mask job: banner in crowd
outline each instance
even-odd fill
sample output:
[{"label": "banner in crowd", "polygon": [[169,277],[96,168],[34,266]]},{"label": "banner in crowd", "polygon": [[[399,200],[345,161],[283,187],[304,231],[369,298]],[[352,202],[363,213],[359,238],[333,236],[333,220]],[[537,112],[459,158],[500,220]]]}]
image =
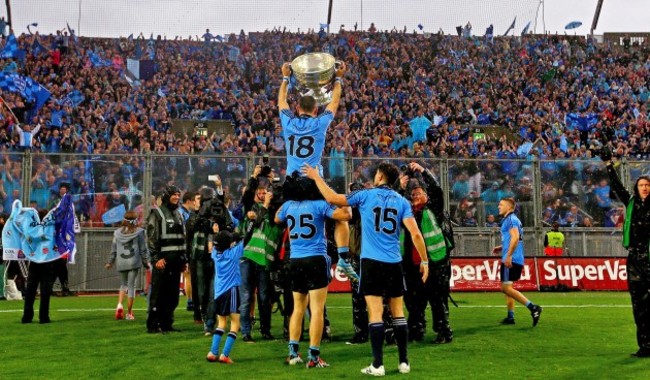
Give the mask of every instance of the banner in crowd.
[{"label": "banner in crowd", "polygon": [[[515,283],[515,288],[522,291],[537,291],[542,287],[551,288],[559,285],[568,290],[586,290],[593,291],[597,290],[618,291],[627,290],[626,259],[621,257],[575,258],[565,257],[551,258],[542,257],[526,259],[520,280]],[[500,259],[495,257],[477,258],[465,258],[457,257],[452,259],[452,264],[450,284],[452,291],[500,291],[500,274],[499,269]],[[350,292],[351,288],[347,277],[343,274],[336,272],[336,266],[332,265],[332,280],[329,286],[329,292]]]}]

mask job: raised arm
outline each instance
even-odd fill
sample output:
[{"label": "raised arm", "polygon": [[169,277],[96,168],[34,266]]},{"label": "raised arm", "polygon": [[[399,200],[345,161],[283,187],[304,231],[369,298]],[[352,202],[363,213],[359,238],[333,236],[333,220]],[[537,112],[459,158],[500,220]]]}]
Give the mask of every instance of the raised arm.
[{"label": "raised arm", "polygon": [[332,99],[326,108],[328,110],[334,114],[337,112],[339,105],[342,92],[342,84],[343,76],[346,70],[346,65],[342,62],[340,66],[336,72],[336,77],[334,85],[332,92]]},{"label": "raised arm", "polygon": [[291,74],[290,68],[290,64],[286,61],[282,66],[282,73],[283,77],[281,83],[279,91],[278,99],[278,103],[279,111],[282,111],[286,109],[289,109],[289,105],[287,101],[288,87],[290,72]]}]

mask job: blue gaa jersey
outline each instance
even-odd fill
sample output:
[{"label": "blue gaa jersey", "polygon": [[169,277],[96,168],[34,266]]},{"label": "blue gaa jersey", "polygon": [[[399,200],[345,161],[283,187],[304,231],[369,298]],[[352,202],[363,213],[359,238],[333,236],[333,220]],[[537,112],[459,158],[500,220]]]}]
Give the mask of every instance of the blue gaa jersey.
[{"label": "blue gaa jersey", "polygon": [[411,206],[405,198],[387,186],[381,186],[373,189],[364,189],[353,192],[346,196],[348,205],[359,209],[361,217],[362,232],[361,249],[361,259],[366,258],[388,263],[396,263],[401,262],[400,242],[399,238],[403,219],[413,217]]},{"label": "blue gaa jersey", "polygon": [[325,234],[325,218],[331,218],[335,209],[334,207],[323,200],[317,200],[315,201],[288,201],[283,204],[278,215],[279,219],[287,222],[289,230],[289,236],[291,244],[291,258],[302,258],[327,254],[327,242]]},{"label": "blue gaa jersey", "polygon": [[213,247],[211,256],[214,262],[215,267],[214,296],[215,299],[233,287],[241,285],[241,276],[240,272],[239,261],[243,254],[244,250],[243,241],[241,241],[233,247],[226,250],[222,253],[218,253],[216,247]]},{"label": "blue gaa jersey", "polygon": [[524,265],[523,233],[522,223],[514,213],[509,213],[503,220],[501,225],[502,243],[502,262],[505,262],[509,245],[511,240],[511,235],[510,231],[513,227],[518,229],[520,238],[516,248],[515,249],[512,256],[512,262],[517,264]]},{"label": "blue gaa jersey", "polygon": [[[288,108],[280,112],[281,123],[283,130],[283,136],[287,153],[287,175],[290,176],[296,171],[302,176],[301,169],[306,163],[313,167],[320,166],[321,160],[325,145],[326,131],[334,117],[333,113],[327,110],[316,117],[304,116],[295,116]],[[319,169],[322,176],[322,168]]]}]

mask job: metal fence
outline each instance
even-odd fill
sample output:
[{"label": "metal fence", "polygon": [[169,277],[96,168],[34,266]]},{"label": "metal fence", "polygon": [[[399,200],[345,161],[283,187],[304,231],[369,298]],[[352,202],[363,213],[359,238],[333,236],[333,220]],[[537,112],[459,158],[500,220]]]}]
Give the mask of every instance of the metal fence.
[{"label": "metal fence", "polygon": [[[247,156],[173,155],[79,155],[65,154],[51,155],[26,153],[3,153],[0,173],[3,197],[0,201],[5,211],[14,199],[21,199],[24,204],[47,209],[57,197],[59,184],[64,181],[70,183],[76,210],[82,224],[82,231],[77,238],[79,255],[76,264],[70,266],[70,283],[73,289],[88,291],[115,290],[119,284],[114,271],[105,271],[104,265],[108,259],[112,234],[115,226],[102,222],[102,216],[113,207],[121,204],[145,217],[155,201],[155,194],[167,184],[174,184],[185,190],[194,190],[203,185],[211,185],[207,175],[218,174],[222,177],[226,193],[236,202],[255,165],[261,164],[261,157]],[[444,191],[445,205],[456,225],[457,256],[489,256],[493,247],[500,244],[498,227],[485,227],[488,216],[494,213],[499,197],[510,196],[516,199],[519,205],[518,213],[524,224],[524,239],[527,256],[542,255],[544,237],[549,223],[545,218],[549,209],[565,210],[575,205],[581,218],[593,220],[590,227],[563,228],[568,254],[575,256],[624,256],[620,228],[608,227],[622,204],[609,197],[606,171],[601,161],[553,160],[491,160],[417,159],[419,163],[433,171]],[[384,159],[360,157],[324,157],[322,162],[325,179],[339,192],[344,192],[351,182],[371,183],[373,170]],[[618,169],[623,182],[629,189],[638,175],[650,173],[650,162],[623,160]],[[286,175],[285,157],[271,157],[270,164],[282,180]],[[594,193],[608,197],[602,205],[595,201]],[[399,166],[411,161],[405,159],[389,159]]]}]

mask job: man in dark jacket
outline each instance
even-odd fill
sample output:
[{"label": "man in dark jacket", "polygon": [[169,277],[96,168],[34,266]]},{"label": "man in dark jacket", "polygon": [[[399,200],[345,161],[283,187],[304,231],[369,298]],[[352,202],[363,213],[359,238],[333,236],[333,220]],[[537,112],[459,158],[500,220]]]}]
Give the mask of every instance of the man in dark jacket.
[{"label": "man in dark jacket", "polygon": [[149,333],[164,333],[178,330],[173,327],[173,314],[179,302],[179,284],[180,274],[187,262],[186,255],[184,222],[179,210],[179,206],[181,193],[180,189],[173,185],[166,187],[162,194],[162,203],[159,207],[152,210],[147,219],[147,228],[148,246],[151,254],[152,272],[152,279],[147,322],[147,329]]},{"label": "man in dark jacket", "polygon": [[650,225],[650,177],[642,176],[636,180],[633,195],[623,186],[611,161],[611,155],[604,154],[602,158],[606,162],[607,171],[613,190],[621,201],[626,205],[626,213],[623,231],[623,246],[628,249],[628,255],[626,267],[628,276],[628,288],[631,296],[633,313],[637,329],[637,342],[640,349],[632,356],[641,357],[650,357],[650,259],[649,255]]},{"label": "man in dark jacket", "polygon": [[[420,256],[411,243],[411,239],[406,236],[404,240],[403,255],[402,261],[407,288],[405,295],[405,304],[409,314],[408,323],[411,340],[421,341],[424,337],[426,326],[425,310],[428,302],[431,306],[433,319],[433,331],[438,334],[433,343],[438,344],[450,343],[453,337],[452,330],[449,324],[449,312],[448,301],[450,290],[451,267],[449,253],[453,247],[453,235],[444,228],[444,214],[443,193],[432,173],[415,162],[411,162],[408,166],[408,170],[400,177],[400,188],[410,201],[414,216],[425,240],[429,262],[429,269],[430,275],[425,283],[422,283],[419,270],[420,264]],[[417,172],[422,174],[423,183],[412,178]]]}]

